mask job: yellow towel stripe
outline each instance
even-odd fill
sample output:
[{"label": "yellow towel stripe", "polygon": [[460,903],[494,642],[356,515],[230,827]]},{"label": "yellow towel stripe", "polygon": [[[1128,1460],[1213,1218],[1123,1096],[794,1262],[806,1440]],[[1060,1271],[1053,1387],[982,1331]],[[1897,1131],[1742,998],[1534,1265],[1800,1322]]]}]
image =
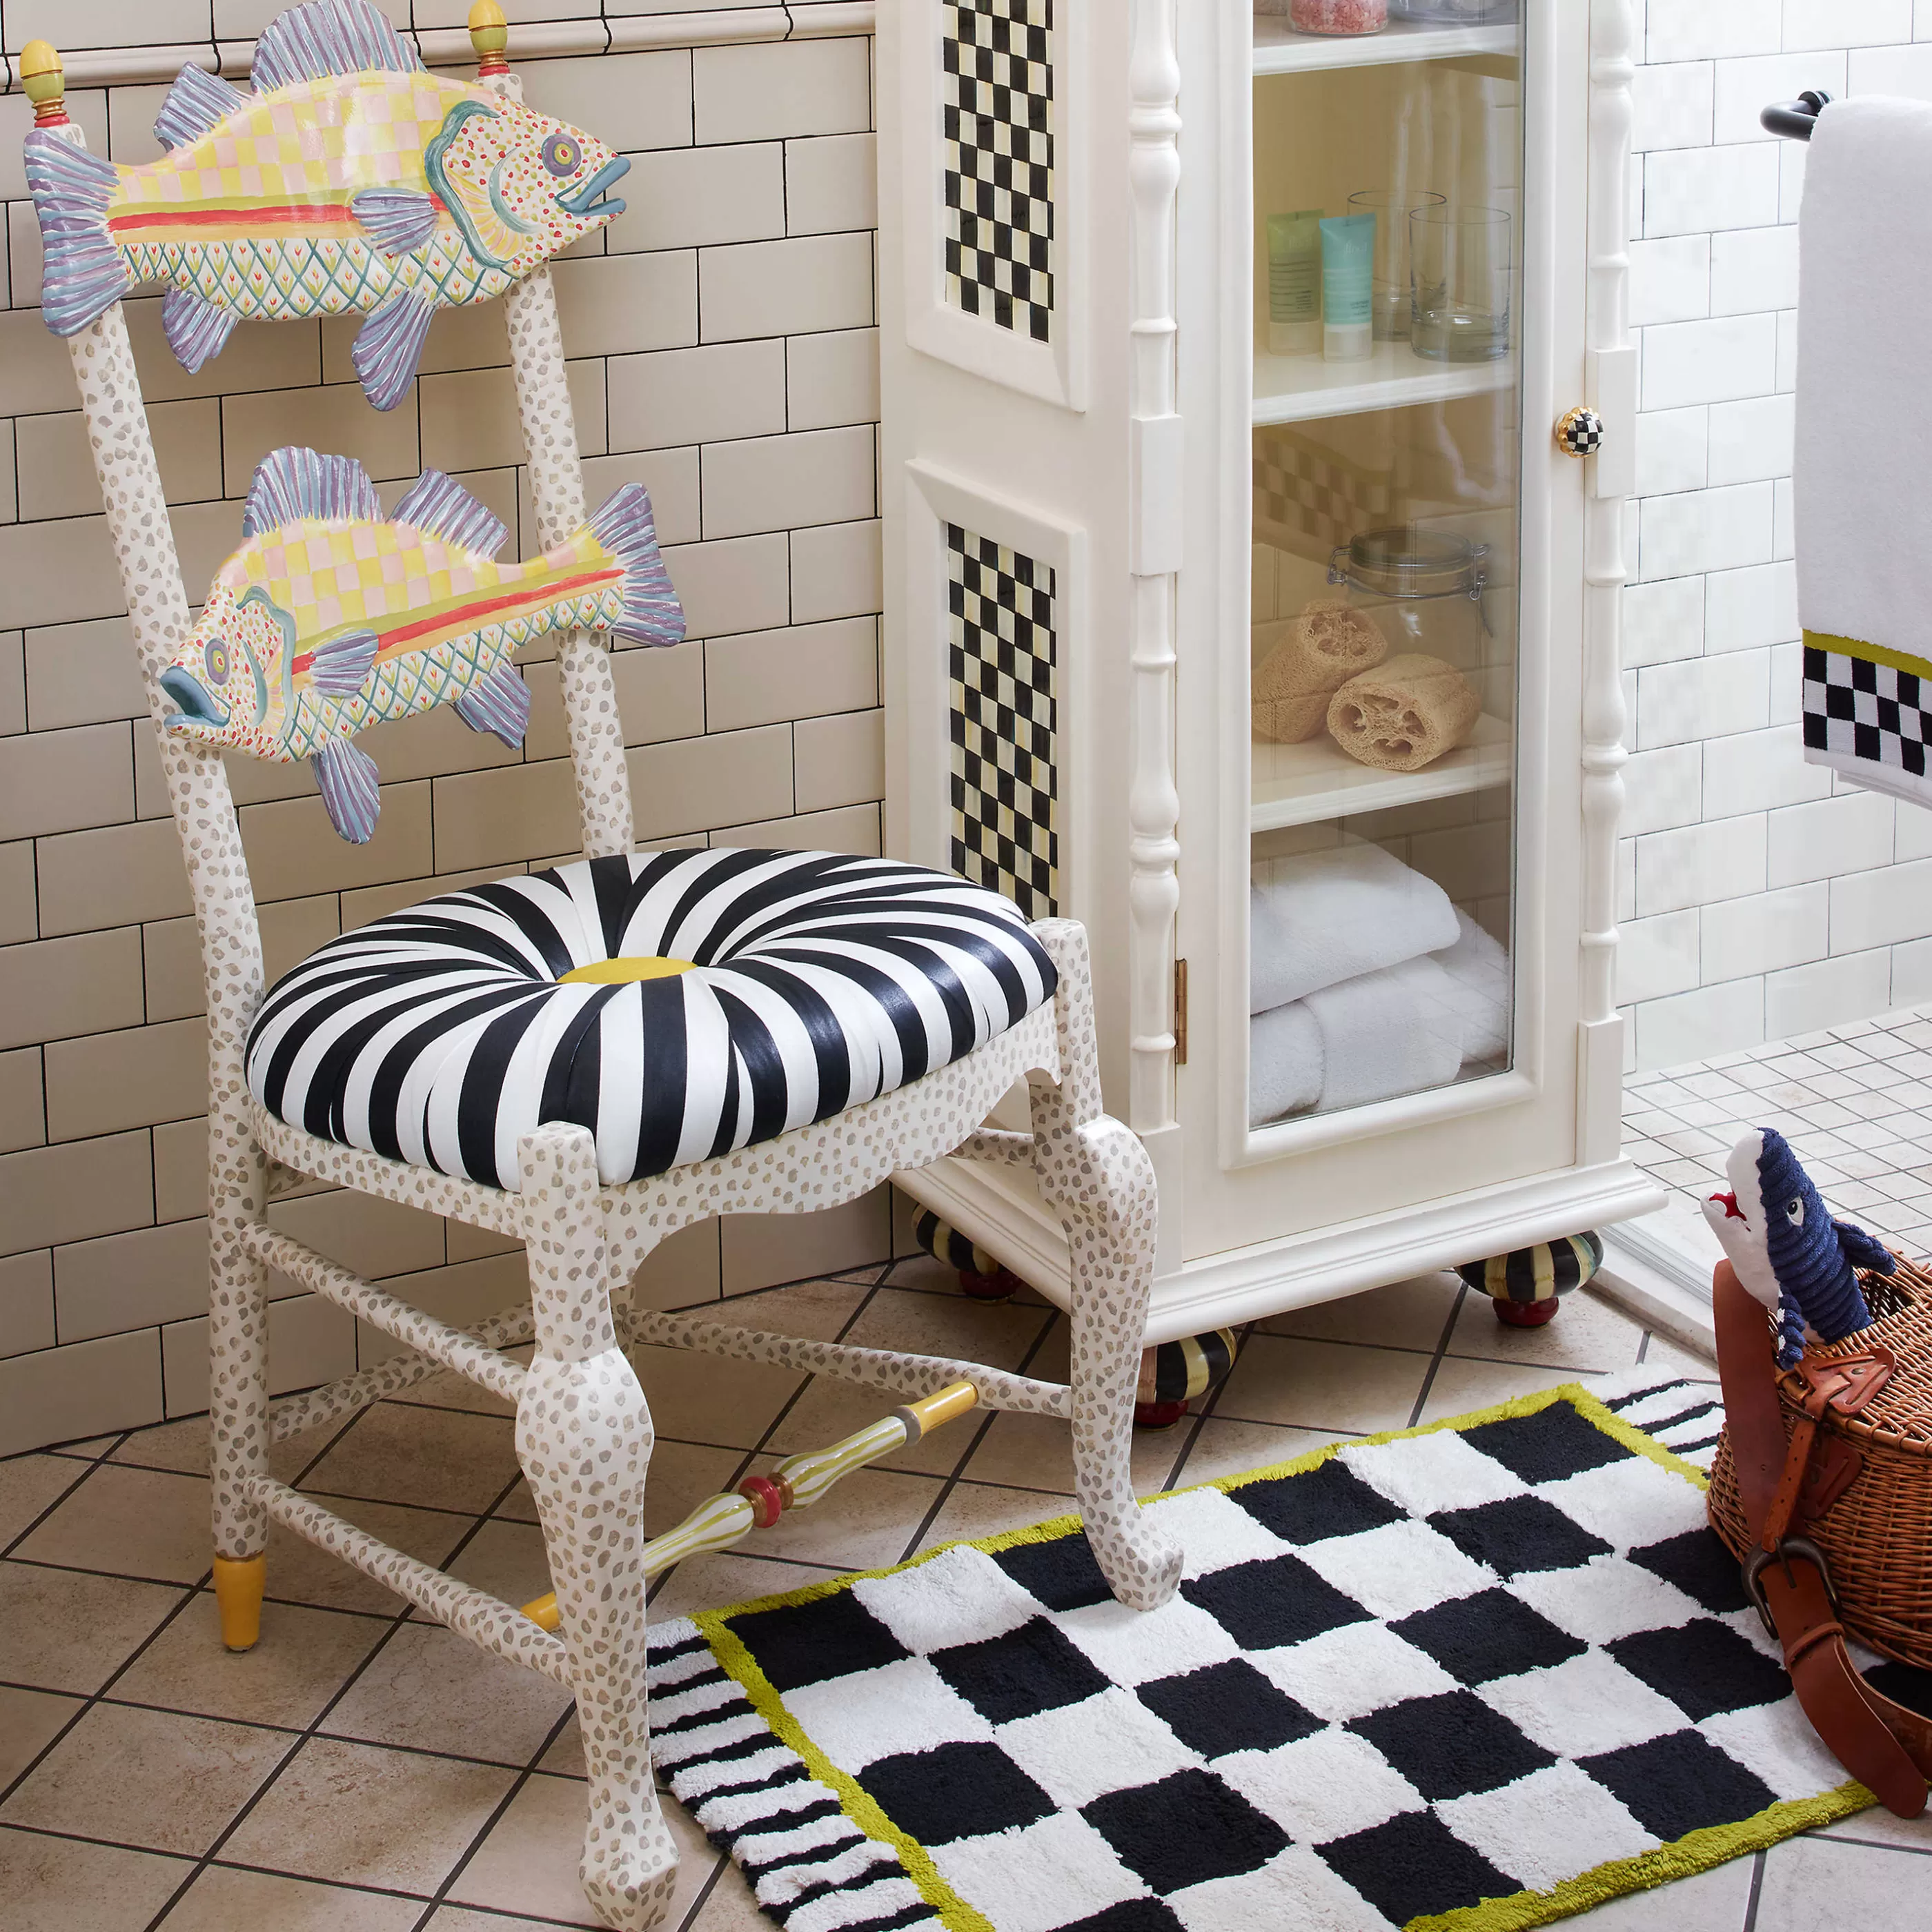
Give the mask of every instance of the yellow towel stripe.
[{"label": "yellow towel stripe", "polygon": [[1932,679],[1932,662],[1920,656],[1852,638],[1807,629],[1802,632],[1803,644],[1806,648],[1854,658],[1924,678]]}]

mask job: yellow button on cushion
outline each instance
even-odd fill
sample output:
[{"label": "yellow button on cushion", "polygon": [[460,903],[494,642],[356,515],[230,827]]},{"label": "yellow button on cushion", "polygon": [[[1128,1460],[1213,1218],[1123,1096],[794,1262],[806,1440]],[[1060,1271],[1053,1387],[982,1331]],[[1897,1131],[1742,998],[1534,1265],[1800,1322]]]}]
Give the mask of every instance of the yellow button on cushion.
[{"label": "yellow button on cushion", "polygon": [[626,956],[594,962],[573,969],[560,976],[558,984],[621,984],[673,976],[693,970],[694,962],[662,956]]}]

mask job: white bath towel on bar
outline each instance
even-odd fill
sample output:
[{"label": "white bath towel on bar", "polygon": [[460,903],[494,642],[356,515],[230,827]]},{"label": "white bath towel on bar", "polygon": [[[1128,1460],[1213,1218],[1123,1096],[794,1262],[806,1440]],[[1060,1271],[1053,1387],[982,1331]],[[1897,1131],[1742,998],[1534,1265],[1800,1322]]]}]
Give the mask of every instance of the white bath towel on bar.
[{"label": "white bath towel on bar", "polygon": [[1372,843],[1358,842],[1258,866],[1250,900],[1250,1012],[1259,1013],[1348,980],[1451,946],[1460,937],[1456,914],[1442,888]]},{"label": "white bath towel on bar", "polygon": [[1806,760],[1833,769],[1860,785],[1922,803],[1932,803],[1926,746],[1932,730],[1932,392],[1926,350],[1928,318],[1932,316],[1932,104],[1882,96],[1834,101],[1820,117],[1809,147],[1799,223],[1799,296],[1795,470],[1795,534],[1799,621],[1803,631],[1803,734]]}]

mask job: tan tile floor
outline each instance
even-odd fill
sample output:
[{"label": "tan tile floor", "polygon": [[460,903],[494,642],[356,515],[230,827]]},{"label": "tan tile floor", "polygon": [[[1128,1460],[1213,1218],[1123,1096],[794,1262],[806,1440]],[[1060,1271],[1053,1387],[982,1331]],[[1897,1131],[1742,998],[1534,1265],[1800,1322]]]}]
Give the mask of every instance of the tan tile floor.
[{"label": "tan tile floor", "polygon": [[[574,1877],[584,1800],[574,1722],[560,1692],[418,1618],[386,1590],[291,1538],[274,1540],[263,1642],[245,1658],[221,1652],[208,1594],[204,1424],[193,1419],[0,1463],[0,1924],[17,1932],[488,1932],[592,1924]],[[1509,1330],[1443,1275],[1259,1324],[1206,1413],[1135,1444],[1144,1492],[1275,1462],[1333,1437],[1430,1420],[1564,1378],[1646,1360],[1712,1372],[1586,1295],[1541,1331]],[[658,1580],[652,1604],[660,1616],[728,1603],[1060,1513],[1072,1478],[1064,1428],[1012,1416],[975,1418],[854,1478],[755,1547],[694,1560]],[[383,1537],[517,1601],[545,1588],[543,1558],[503,1405],[452,1378],[276,1451],[281,1471]],[[1932,1824],[1901,1825],[1880,1812],[1592,1915],[1593,1932],[1767,1932],[1859,1926],[1932,1929]],[[646,1510],[653,1531],[775,1454],[831,1438],[878,1412],[878,1398],[771,1369],[651,1351],[639,1363],[661,1430]],[[1065,1372],[1065,1323],[1042,1304],[971,1304],[922,1258],[731,1302],[725,1318],[969,1356],[1051,1375]],[[765,1925],[736,1874],[670,1806],[685,1858],[669,1932],[748,1932]]]}]

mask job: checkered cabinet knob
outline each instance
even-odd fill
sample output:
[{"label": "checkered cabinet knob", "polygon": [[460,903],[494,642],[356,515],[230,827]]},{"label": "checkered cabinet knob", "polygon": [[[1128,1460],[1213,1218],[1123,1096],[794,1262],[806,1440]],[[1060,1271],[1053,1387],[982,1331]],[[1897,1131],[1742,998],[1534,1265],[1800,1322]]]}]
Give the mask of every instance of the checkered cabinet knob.
[{"label": "checkered cabinet knob", "polygon": [[1555,424],[1554,437],[1558,448],[1572,458],[1581,458],[1594,454],[1601,446],[1604,432],[1604,422],[1598,414],[1586,406],[1579,405],[1569,409]]}]

